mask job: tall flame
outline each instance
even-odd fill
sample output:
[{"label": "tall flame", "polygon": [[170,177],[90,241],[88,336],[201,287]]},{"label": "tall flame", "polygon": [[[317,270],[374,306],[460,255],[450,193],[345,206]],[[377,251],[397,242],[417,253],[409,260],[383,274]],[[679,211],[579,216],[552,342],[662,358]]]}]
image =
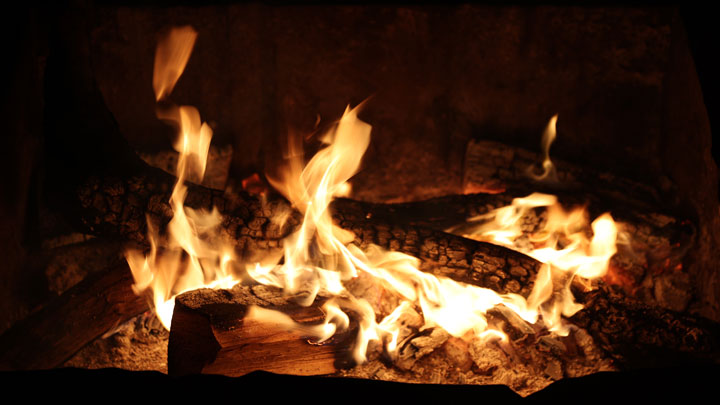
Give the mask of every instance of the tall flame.
[{"label": "tall flame", "polygon": [[[290,162],[281,179],[270,181],[305,215],[301,228],[285,241],[285,255],[283,264],[272,266],[249,265],[247,271],[256,281],[285,289],[289,293],[302,295],[301,305],[310,305],[319,293],[336,296],[325,303],[324,308],[343,323],[332,329],[345,328],[347,315],[337,315],[351,310],[359,319],[360,329],[354,355],[357,362],[365,361],[365,350],[371,340],[386,341],[386,348],[391,353],[396,350],[400,315],[416,306],[422,309],[425,320],[425,327],[440,326],[453,335],[460,337],[471,331],[479,335],[487,330],[488,324],[485,314],[488,309],[500,304],[516,309],[527,321],[534,322],[538,314],[527,306],[522,297],[514,294],[500,295],[491,290],[461,283],[420,271],[418,259],[400,252],[387,252],[377,246],[371,246],[364,251],[349,242],[353,240],[353,234],[333,224],[328,208],[332,198],[358,169],[362,157],[369,143],[371,126],[357,118],[358,108],[347,109],[335,128],[323,137],[327,146],[316,154],[306,165],[302,165],[302,155],[297,144],[292,144]],[[360,272],[371,276],[385,291],[398,297],[400,304],[379,323],[371,304],[365,298],[353,296],[342,283],[358,276]],[[317,339],[327,339],[326,335],[317,333]],[[309,333],[303,325],[294,325],[299,329]]]},{"label": "tall flame", "polygon": [[[169,201],[173,216],[167,227],[166,241],[162,237],[148,217],[148,238],[152,249],[147,256],[134,249],[125,253],[135,280],[134,290],[138,293],[148,290],[152,292],[152,301],[158,317],[168,330],[174,307],[174,297],[183,292],[204,287],[216,287],[229,288],[238,282],[232,273],[232,263],[236,260],[231,244],[223,240],[218,227],[222,219],[218,211],[196,211],[183,205],[187,194],[186,180],[203,181],[212,132],[209,126],[201,121],[200,115],[196,108],[189,106],[171,106],[158,110],[158,117],[173,123],[178,127],[179,136],[173,147],[179,154],[176,171],[177,180]],[[190,27],[174,28],[159,44],[156,55],[153,81],[157,99],[166,98],[179,78],[189,58],[197,33]]]}]

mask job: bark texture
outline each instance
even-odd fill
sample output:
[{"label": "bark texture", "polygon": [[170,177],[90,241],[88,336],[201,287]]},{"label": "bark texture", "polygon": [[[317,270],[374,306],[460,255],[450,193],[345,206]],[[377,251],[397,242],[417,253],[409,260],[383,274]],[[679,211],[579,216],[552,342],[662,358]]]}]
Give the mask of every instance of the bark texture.
[{"label": "bark texture", "polygon": [[576,325],[586,329],[606,353],[617,360],[627,368],[643,368],[684,364],[718,363],[720,359],[720,324],[704,318],[655,307],[650,307],[629,299],[621,293],[605,286],[586,294],[582,299],[586,307],[569,320]]}]

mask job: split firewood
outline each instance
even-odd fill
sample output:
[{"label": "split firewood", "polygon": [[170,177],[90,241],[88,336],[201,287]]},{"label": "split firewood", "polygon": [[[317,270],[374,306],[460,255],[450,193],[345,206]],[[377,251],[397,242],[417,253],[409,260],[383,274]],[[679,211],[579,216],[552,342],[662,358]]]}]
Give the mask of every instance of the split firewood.
[{"label": "split firewood", "polygon": [[27,318],[17,323],[0,337],[0,370],[11,370],[47,369],[59,366],[85,345],[121,323],[147,310],[149,305],[144,298],[136,295],[132,288],[133,278],[126,263],[91,275]]},{"label": "split firewood", "polygon": [[314,338],[297,331],[290,331],[285,327],[272,320],[247,319],[246,315],[251,305],[281,311],[296,322],[308,326],[321,324],[325,316],[320,308],[322,300],[317,300],[309,307],[300,307],[278,289],[259,285],[251,286],[239,285],[231,290],[197,290],[177,296],[168,346],[168,371],[169,375],[208,374],[220,374],[228,376],[241,376],[257,370],[296,375],[323,375],[335,373],[349,362],[354,336],[351,329],[322,343],[313,343]]},{"label": "split firewood", "polygon": [[[287,328],[272,320],[248,319],[244,317],[251,306],[281,309],[296,321],[308,327],[322,323],[322,313],[318,302],[307,308],[300,308],[278,289],[259,285],[241,285],[229,290],[197,290],[177,296],[168,352],[168,371],[170,375],[205,374],[221,374],[231,376],[239,376],[258,370],[300,375],[336,375],[420,382],[454,381],[441,378],[437,381],[432,378],[440,368],[457,370],[466,378],[473,378],[467,372],[472,369],[475,380],[464,383],[499,383],[493,378],[501,378],[498,368],[505,369],[505,375],[516,374],[511,370],[523,369],[524,375],[517,375],[517,381],[504,381],[521,389],[531,381],[541,385],[536,390],[562,377],[561,363],[567,355],[563,346],[562,353],[546,349],[542,342],[536,344],[526,331],[524,339],[516,339],[517,345],[526,347],[517,352],[511,348],[512,342],[498,344],[488,341],[474,340],[470,342],[454,338],[440,328],[421,329],[422,317],[411,309],[404,316],[398,337],[399,351],[390,357],[382,351],[382,345],[372,341],[368,351],[368,362],[357,368],[352,358],[352,347],[355,341],[356,330],[352,322],[350,328],[322,344],[316,344],[301,332],[288,332]],[[558,367],[556,372],[544,377],[549,363]],[[583,354],[575,359],[575,365],[581,368]],[[598,367],[600,358],[592,357],[593,367]],[[501,315],[489,315],[491,319],[506,319]],[[496,362],[488,358],[491,352],[496,354]],[[585,374],[601,369],[585,368]],[[378,373],[379,368],[385,369],[385,374]]]}]

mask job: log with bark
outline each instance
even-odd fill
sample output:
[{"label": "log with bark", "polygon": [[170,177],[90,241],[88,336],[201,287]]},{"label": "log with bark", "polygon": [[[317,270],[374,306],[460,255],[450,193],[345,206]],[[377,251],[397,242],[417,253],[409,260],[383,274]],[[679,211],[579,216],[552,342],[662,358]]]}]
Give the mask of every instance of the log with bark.
[{"label": "log with bark", "polygon": [[662,184],[654,185],[626,178],[607,172],[600,171],[586,165],[582,166],[550,156],[553,166],[551,172],[544,176],[541,166],[545,157],[540,153],[516,146],[489,140],[479,140],[475,139],[468,144],[465,156],[463,186],[465,192],[499,193],[511,189],[523,189],[530,186],[533,191],[565,194],[571,196],[590,196],[599,201],[615,201],[613,208],[629,206],[635,211],[646,212],[668,211],[678,204],[670,179],[651,179]]},{"label": "log with bark", "polygon": [[[612,260],[609,273],[604,280],[609,283],[619,285],[630,295],[650,305],[658,305],[677,311],[684,311],[693,299],[691,289],[681,287],[691,283],[687,271],[682,271],[689,253],[696,246],[696,226],[691,222],[669,211],[647,210],[626,205],[623,201],[591,193],[577,193],[559,190],[554,193],[566,209],[576,206],[586,207],[590,220],[609,211],[619,227],[621,243],[617,245],[618,251]],[[513,199],[530,195],[532,190],[529,184],[525,187],[516,187],[499,194],[476,194],[445,196],[423,201],[389,204],[372,203],[343,199],[333,201],[332,207],[342,218],[365,219],[387,223],[413,224],[418,226],[451,232],[465,237],[478,238],[469,234],[476,225],[492,217],[492,210],[512,204]],[[529,212],[523,220],[523,231],[529,235],[540,230],[545,220],[543,210],[537,209]],[[527,242],[520,239],[519,249],[532,247]]]}]

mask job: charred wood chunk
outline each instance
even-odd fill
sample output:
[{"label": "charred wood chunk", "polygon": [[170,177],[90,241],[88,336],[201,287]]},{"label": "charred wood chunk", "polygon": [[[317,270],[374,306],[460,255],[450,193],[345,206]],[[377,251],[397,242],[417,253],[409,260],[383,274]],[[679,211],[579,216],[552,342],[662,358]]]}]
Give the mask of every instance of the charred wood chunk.
[{"label": "charred wood chunk", "polygon": [[666,366],[693,363],[718,363],[720,359],[720,324],[700,317],[656,307],[651,307],[627,298],[620,292],[610,286],[602,285],[599,289],[588,293],[580,299],[584,302],[585,308],[573,316],[570,321],[588,331],[603,350],[627,368],[633,368],[655,366]]}]

